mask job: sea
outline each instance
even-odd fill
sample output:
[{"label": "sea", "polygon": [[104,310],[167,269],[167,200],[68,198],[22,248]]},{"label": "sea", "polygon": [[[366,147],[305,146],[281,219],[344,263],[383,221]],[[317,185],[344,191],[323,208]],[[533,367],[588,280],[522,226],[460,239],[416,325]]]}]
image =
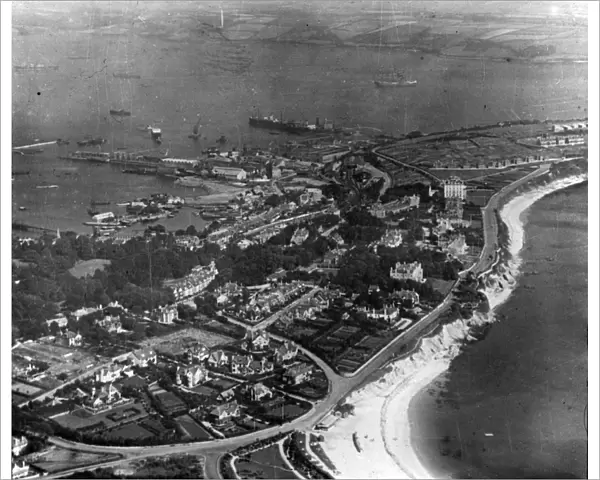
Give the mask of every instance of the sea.
[{"label": "sea", "polygon": [[[87,211],[91,200],[128,201],[156,191],[193,196],[202,193],[174,186],[173,181],[122,173],[118,166],[90,165],[57,159],[58,155],[77,148],[75,142],[87,135],[106,137],[104,151],[120,148],[138,152],[151,152],[155,147],[144,127],[150,124],[163,129],[163,150],[173,157],[196,158],[223,134],[227,140],[224,148],[276,145],[295,138],[248,127],[248,117],[255,113],[281,115],[287,119],[331,119],[339,126],[397,135],[416,130],[432,132],[521,118],[547,119],[584,117],[587,104],[587,63],[527,63],[514,60],[464,59],[393,49],[282,43],[251,40],[239,42],[199,34],[177,41],[133,29],[116,31],[110,29],[79,31],[58,21],[51,34],[31,28],[26,35],[13,34],[13,64],[38,63],[58,66],[58,70],[13,72],[13,146],[60,138],[71,140],[71,146],[46,146],[43,153],[28,156],[12,155],[13,170],[30,172],[13,180],[13,220],[42,227],[90,231],[81,224],[88,219]],[[400,67],[419,84],[415,88],[381,89],[373,85],[374,71]],[[129,109],[132,117],[112,118],[108,109]],[[187,138],[199,118],[201,137],[197,142]],[[177,226],[198,218],[189,213],[172,220]],[[141,79],[113,77],[122,72],[139,75]],[[37,189],[42,184],[58,184],[58,189]]]},{"label": "sea", "polygon": [[587,338],[588,332],[587,299],[587,201],[588,185],[584,183],[551,193],[535,203],[520,217],[525,226],[524,246],[520,255],[522,261],[517,286],[506,302],[493,312],[497,319],[483,340],[468,345],[462,354],[453,360],[450,369],[412,399],[409,410],[413,448],[429,471],[437,478],[587,478],[587,427],[584,421],[588,398]]}]

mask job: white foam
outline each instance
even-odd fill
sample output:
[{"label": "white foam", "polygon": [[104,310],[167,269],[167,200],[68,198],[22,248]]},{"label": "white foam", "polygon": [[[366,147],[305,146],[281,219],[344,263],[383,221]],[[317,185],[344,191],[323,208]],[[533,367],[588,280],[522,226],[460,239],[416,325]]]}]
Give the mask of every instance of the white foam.
[{"label": "white foam", "polygon": [[[324,449],[340,473],[339,478],[395,478],[399,479],[418,478],[433,478],[415,454],[410,441],[410,423],[408,408],[411,399],[449,367],[451,360],[459,354],[461,345],[474,339],[469,333],[471,327],[483,325],[497,321],[493,311],[504,303],[516,287],[521,263],[520,252],[524,243],[524,231],[521,216],[532,204],[549,193],[584,181],[587,176],[578,176],[559,180],[510,200],[502,209],[499,215],[508,227],[510,259],[498,268],[499,273],[490,273],[484,283],[487,287],[483,290],[489,299],[490,312],[486,314],[476,313],[471,320],[459,320],[444,326],[436,336],[424,338],[418,350],[407,358],[391,363],[391,371],[378,381],[368,384],[348,397],[347,402],[355,405],[355,415],[339,421],[325,435]],[[357,452],[352,436],[355,432],[360,440],[362,452]]]}]

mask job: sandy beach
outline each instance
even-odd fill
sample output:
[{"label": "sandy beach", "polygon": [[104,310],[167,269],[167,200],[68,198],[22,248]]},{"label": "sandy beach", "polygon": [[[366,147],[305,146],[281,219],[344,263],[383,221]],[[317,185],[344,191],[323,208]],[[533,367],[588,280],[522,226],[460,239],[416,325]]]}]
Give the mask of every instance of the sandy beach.
[{"label": "sandy beach", "polygon": [[[336,478],[344,479],[361,478],[393,478],[400,479],[433,477],[416,453],[411,443],[409,408],[411,400],[423,389],[428,387],[437,377],[448,369],[451,359],[458,354],[460,345],[468,335],[469,325],[494,322],[493,310],[507,300],[517,284],[518,270],[521,263],[519,253],[524,243],[524,226],[522,218],[525,211],[538,200],[550,193],[584,181],[588,178],[582,175],[561,179],[511,199],[501,210],[500,214],[508,228],[510,240],[509,250],[512,257],[506,266],[507,280],[501,287],[499,279],[492,273],[491,286],[485,290],[490,302],[491,312],[485,316],[477,315],[470,321],[458,321],[444,327],[438,335],[423,340],[418,351],[405,359],[398,360],[388,368],[389,372],[380,378],[352,393],[345,401],[355,406],[354,415],[338,421],[324,436],[323,448],[339,472]],[[355,433],[362,451],[358,452],[353,439]]]}]

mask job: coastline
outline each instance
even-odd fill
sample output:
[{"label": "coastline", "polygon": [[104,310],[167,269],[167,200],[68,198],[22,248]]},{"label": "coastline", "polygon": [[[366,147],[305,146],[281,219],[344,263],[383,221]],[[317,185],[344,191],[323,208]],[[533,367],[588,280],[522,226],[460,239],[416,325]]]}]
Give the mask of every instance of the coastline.
[{"label": "coastline", "polygon": [[[420,349],[409,357],[393,363],[390,367],[391,371],[351,394],[346,401],[355,405],[355,416],[338,421],[326,434],[323,448],[340,473],[336,478],[434,478],[427,467],[427,459],[421,457],[411,441],[409,406],[415,396],[449,368],[451,360],[460,353],[460,348],[466,339],[470,339],[469,333],[471,326],[495,323],[494,310],[507,300],[516,286],[521,260],[519,255],[524,243],[524,228],[523,213],[544,196],[587,180],[587,173],[553,180],[549,184],[535,185],[532,190],[517,192],[516,196],[506,199],[499,210],[501,218],[508,230],[508,241],[505,247],[509,259],[494,268],[487,278],[485,292],[490,302],[490,312],[484,315],[477,314],[470,320],[459,320],[443,327],[441,332],[435,336],[422,339]],[[358,455],[352,439],[354,432],[362,440],[363,452]],[[365,458],[377,458],[378,462],[365,462]],[[379,422],[373,420],[379,415]]]}]

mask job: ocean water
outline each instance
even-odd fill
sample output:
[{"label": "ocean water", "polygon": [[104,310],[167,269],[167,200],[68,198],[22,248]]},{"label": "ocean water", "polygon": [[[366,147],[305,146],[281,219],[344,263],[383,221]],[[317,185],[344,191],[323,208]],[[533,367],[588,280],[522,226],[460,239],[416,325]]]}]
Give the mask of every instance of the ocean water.
[{"label": "ocean water", "polygon": [[541,199],[523,214],[525,233],[521,270],[518,285],[506,302],[494,312],[498,320],[483,340],[468,345],[465,351],[452,361],[451,368],[412,400],[410,408],[412,443],[421,460],[436,477],[471,478],[587,478],[587,436],[584,423],[584,413],[587,401],[587,183],[555,192]]},{"label": "ocean water", "polygon": [[[265,146],[290,139],[284,135],[275,135],[248,127],[248,116],[260,108],[260,114],[282,114],[287,119],[332,119],[340,126],[353,127],[360,125],[375,131],[397,134],[417,130],[429,132],[519,118],[570,118],[584,116],[587,102],[587,64],[536,64],[460,59],[401,51],[252,41],[236,42],[200,36],[175,42],[154,36],[143,36],[133,27],[120,35],[62,29],[59,22],[51,35],[33,32],[13,37],[13,64],[38,63],[59,65],[58,71],[13,72],[13,145],[32,144],[34,139],[68,138],[73,141],[88,135],[99,135],[109,139],[103,150],[121,147],[140,152],[154,147],[147,133],[137,129],[151,123],[163,129],[163,149],[169,149],[169,155],[194,158],[224,134],[230,147],[245,144]],[[80,226],[92,195],[124,201],[151,191],[181,192],[168,182],[131,175],[123,176],[118,168],[106,166],[89,167],[56,159],[60,147],[46,147],[44,153],[32,157],[12,156],[14,170],[32,170],[32,178],[17,177],[13,184],[13,217],[19,220],[51,228]],[[401,68],[419,82],[416,88],[377,89],[372,81],[378,68]],[[108,114],[110,108],[131,110],[133,116],[116,120]],[[202,138],[196,143],[187,138],[200,117]],[[112,73],[125,71],[141,75],[141,79],[114,78]],[[61,186],[54,191],[34,189],[42,181]],[[80,175],[55,176],[70,166]],[[89,56],[89,60],[68,59],[74,56]],[[78,148],[73,144],[63,150]]]}]

